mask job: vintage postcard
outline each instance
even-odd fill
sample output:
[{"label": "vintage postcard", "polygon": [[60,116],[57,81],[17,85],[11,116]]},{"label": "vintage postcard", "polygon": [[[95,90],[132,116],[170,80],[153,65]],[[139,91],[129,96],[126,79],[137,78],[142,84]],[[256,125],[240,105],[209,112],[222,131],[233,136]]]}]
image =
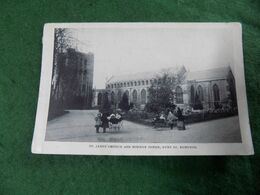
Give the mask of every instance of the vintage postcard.
[{"label": "vintage postcard", "polygon": [[242,46],[242,28],[240,23],[55,23],[44,25],[43,42],[42,67],[38,104],[32,148],[32,153],[53,154],[119,155],[250,155],[254,153],[252,142],[249,122],[245,83]]}]

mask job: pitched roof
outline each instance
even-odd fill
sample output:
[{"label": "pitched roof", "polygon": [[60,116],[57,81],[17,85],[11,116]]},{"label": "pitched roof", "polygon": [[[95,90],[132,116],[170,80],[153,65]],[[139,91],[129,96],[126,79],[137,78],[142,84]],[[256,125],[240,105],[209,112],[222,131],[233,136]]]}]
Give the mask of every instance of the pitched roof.
[{"label": "pitched roof", "polygon": [[154,79],[155,78],[162,73],[167,71],[171,73],[175,73],[181,71],[182,71],[183,66],[179,67],[174,67],[165,69],[161,69],[157,71],[142,72],[129,74],[113,76],[112,77],[108,82],[109,83],[122,82],[129,81],[146,80]]},{"label": "pitched roof", "polygon": [[153,78],[156,77],[156,73],[154,72],[142,72],[140,73],[130,74],[114,76],[109,80],[109,83],[120,82],[136,80],[145,80],[149,79],[148,80]]},{"label": "pitched roof", "polygon": [[188,81],[193,80],[202,81],[211,80],[226,79],[230,69],[230,67],[222,67],[218,68],[210,69],[205,70],[189,72],[187,72],[187,74],[186,78]]},{"label": "pitched roof", "polygon": [[[190,81],[193,80],[202,81],[211,80],[226,79],[230,69],[230,67],[223,67],[198,71],[187,72],[184,66],[179,66],[181,67],[176,67],[168,69],[165,69],[171,73],[175,74],[179,72],[182,74],[182,73],[186,72],[186,79],[186,80]],[[114,76],[107,82],[109,83],[122,82],[130,81],[147,80],[153,79],[161,73],[162,73],[164,69],[157,71],[144,72],[121,75],[115,76]]]}]

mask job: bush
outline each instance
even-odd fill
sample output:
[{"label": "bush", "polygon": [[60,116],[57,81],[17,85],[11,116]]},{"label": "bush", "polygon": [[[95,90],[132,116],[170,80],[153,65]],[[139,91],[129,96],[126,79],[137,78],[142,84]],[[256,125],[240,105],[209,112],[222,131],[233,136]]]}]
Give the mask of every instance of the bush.
[{"label": "bush", "polygon": [[201,122],[210,120],[223,118],[231,116],[233,116],[237,115],[237,111],[236,109],[228,110],[221,109],[217,109],[215,110],[210,110],[205,112],[197,113],[192,113],[188,115],[185,116],[185,123],[190,123]]},{"label": "bush", "polygon": [[[190,112],[186,112],[189,113],[184,115],[184,120],[186,124],[200,122],[217,119],[233,116],[237,115],[237,109],[225,109],[221,108],[223,109],[219,109],[204,111],[202,111],[198,113]],[[151,112],[143,111],[130,110],[130,111],[124,114],[124,119],[134,122],[142,124],[151,126],[152,124],[153,118],[155,118],[156,114]]]},{"label": "bush", "polygon": [[147,111],[130,111],[126,113],[125,113],[123,117],[124,117],[124,119],[134,122],[146,125],[152,125],[152,120],[155,116],[155,114],[146,112]]}]

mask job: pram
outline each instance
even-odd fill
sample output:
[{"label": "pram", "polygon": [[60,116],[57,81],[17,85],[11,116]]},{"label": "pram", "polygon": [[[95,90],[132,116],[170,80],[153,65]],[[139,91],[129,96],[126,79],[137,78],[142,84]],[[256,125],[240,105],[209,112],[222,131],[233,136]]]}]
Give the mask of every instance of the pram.
[{"label": "pram", "polygon": [[122,129],[123,125],[123,118],[121,117],[117,118],[117,117],[112,115],[112,116],[108,118],[109,122],[109,129],[111,130],[120,131],[118,130]]},{"label": "pram", "polygon": [[153,127],[156,128],[167,127],[168,125],[167,120],[165,119],[154,118],[152,122]]}]

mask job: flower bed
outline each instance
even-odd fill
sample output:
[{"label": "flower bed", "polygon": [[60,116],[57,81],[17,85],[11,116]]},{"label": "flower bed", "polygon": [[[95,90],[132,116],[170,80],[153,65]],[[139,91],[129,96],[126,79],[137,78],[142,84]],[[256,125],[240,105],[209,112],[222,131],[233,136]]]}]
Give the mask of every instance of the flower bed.
[{"label": "flower bed", "polygon": [[[208,110],[210,111],[192,112],[186,115],[184,115],[185,119],[185,123],[188,124],[206,121],[223,118],[237,115],[237,110]],[[124,119],[129,121],[145,125],[152,126],[152,121],[156,114],[155,113],[151,113],[144,111],[130,111],[124,114]]]}]

